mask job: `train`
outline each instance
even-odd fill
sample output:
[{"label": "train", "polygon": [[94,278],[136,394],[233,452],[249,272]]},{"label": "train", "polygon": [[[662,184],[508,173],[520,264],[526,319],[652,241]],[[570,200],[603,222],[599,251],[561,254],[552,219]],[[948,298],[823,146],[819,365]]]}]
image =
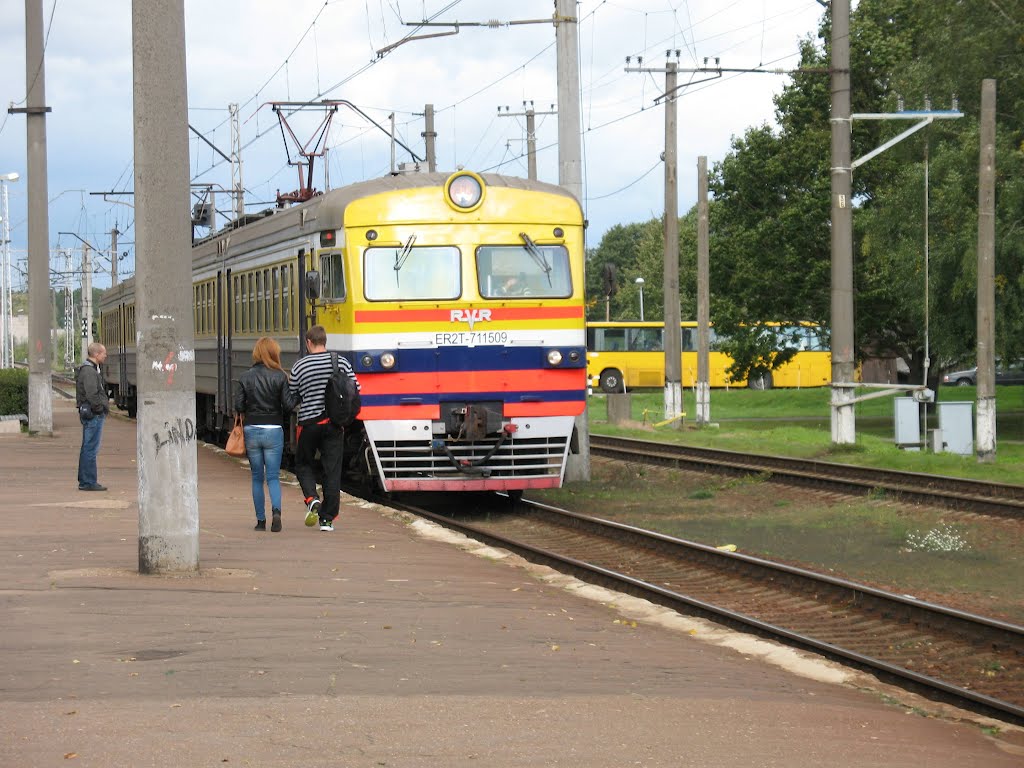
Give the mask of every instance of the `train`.
[{"label": "train", "polygon": [[[575,419],[585,412],[587,391],[584,289],[584,220],[579,201],[561,186],[517,177],[460,170],[453,173],[419,172],[394,174],[321,192],[301,203],[248,215],[194,242],[190,256],[194,326],[197,432],[206,439],[222,440],[232,422],[232,392],[240,375],[250,366],[253,344],[264,335],[279,341],[286,370],[305,352],[304,334],[314,324],[326,327],[329,348],[347,356],[360,381],[362,406],[357,423],[346,432],[346,471],[384,491],[504,491],[517,498],[526,489],[561,487],[570,452],[579,450]],[[138,408],[134,279],[128,279],[104,292],[99,305],[99,339],[109,350],[103,373],[114,404],[134,418]],[[294,451],[294,415],[285,445]]]}]

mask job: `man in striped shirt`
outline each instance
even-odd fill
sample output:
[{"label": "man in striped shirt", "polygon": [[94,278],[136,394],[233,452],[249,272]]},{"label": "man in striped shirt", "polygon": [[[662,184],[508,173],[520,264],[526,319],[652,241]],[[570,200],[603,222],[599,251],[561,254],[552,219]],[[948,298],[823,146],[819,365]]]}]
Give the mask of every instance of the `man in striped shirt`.
[{"label": "man in striped shirt", "polygon": [[[327,337],[325,329],[319,324],[308,329],[304,337],[308,354],[297,361],[292,368],[289,385],[292,393],[299,399],[298,420],[299,431],[296,452],[296,474],[302,490],[307,509],[305,524],[310,527],[319,523],[320,531],[333,531],[333,520],[338,516],[340,503],[340,487],[343,462],[344,431],[331,423],[326,412],[325,392],[327,383],[333,371],[332,356],[326,347]],[[323,470],[323,501],[318,500],[314,463],[318,450]],[[348,360],[339,354],[337,358],[339,368],[359,384]]]}]

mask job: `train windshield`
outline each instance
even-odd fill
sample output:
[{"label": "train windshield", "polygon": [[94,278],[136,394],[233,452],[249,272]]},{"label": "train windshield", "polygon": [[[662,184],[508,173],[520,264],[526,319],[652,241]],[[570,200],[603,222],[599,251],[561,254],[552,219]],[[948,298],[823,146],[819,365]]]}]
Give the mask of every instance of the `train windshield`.
[{"label": "train windshield", "polygon": [[572,294],[572,285],[567,248],[561,245],[538,245],[524,237],[524,243],[515,245],[482,246],[477,249],[476,260],[480,295],[485,298],[569,298]]},{"label": "train windshield", "polygon": [[373,301],[419,300],[448,300],[458,298],[461,293],[460,251],[454,246],[413,246],[414,238],[405,245],[398,247],[372,247],[365,250],[363,258],[364,292],[366,299]]}]

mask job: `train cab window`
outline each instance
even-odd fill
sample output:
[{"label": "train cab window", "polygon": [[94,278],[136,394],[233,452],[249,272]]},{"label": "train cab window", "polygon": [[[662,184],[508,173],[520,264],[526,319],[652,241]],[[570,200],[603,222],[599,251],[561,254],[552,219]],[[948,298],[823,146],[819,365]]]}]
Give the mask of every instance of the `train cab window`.
[{"label": "train cab window", "polygon": [[343,301],[346,296],[342,253],[338,252],[321,253],[320,262],[320,271],[322,278],[322,289],[321,300],[326,301]]},{"label": "train cab window", "polygon": [[364,250],[364,294],[369,301],[429,300],[434,301],[457,299],[461,294],[461,259],[459,250],[453,246],[426,246],[422,247],[371,247]]},{"label": "train cab window", "polygon": [[479,292],[483,298],[569,298],[572,294],[572,283],[567,249],[561,245],[536,245],[531,242],[528,247],[524,245],[481,246],[477,249],[476,260]]}]

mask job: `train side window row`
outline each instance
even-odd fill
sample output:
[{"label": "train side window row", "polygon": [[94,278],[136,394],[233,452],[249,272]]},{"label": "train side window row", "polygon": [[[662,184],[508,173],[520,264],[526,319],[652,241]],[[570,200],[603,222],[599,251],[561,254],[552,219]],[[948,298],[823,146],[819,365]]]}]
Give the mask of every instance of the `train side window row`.
[{"label": "train side window row", "polygon": [[296,328],[294,264],[283,264],[232,275],[231,290],[233,298],[232,315],[232,328],[234,333],[247,334],[260,334],[274,332],[294,332]]},{"label": "train side window row", "polygon": [[[135,336],[135,305],[122,305],[116,309],[101,313],[100,318],[99,340],[110,350],[120,349],[123,343],[129,346],[134,346]],[[123,315],[125,328],[122,333],[122,317]]]}]

